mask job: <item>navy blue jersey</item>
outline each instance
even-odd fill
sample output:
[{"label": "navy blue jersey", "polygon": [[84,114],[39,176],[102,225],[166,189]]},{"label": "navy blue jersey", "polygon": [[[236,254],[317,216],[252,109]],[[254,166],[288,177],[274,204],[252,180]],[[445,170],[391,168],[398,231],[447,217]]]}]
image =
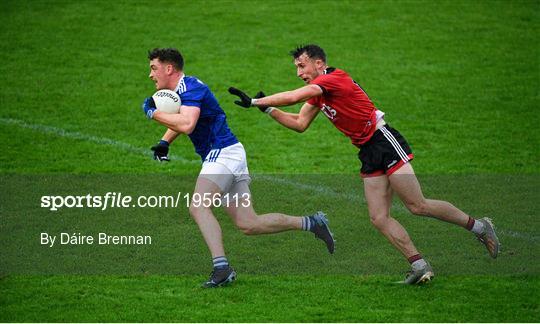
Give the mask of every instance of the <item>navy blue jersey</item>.
[{"label": "navy blue jersey", "polygon": [[192,106],[200,108],[200,115],[196,125],[193,131],[189,136],[195,148],[196,153],[200,155],[203,160],[212,149],[220,149],[238,143],[237,139],[228,127],[225,114],[214,95],[211,91],[208,86],[196,78],[191,76],[183,76],[180,80],[178,85],[175,90],[179,95],[184,106]]}]

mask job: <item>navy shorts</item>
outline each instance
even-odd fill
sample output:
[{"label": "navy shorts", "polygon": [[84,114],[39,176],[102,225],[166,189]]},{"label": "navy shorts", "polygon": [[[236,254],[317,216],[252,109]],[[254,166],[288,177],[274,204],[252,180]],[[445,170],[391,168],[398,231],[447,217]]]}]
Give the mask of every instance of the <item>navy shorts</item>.
[{"label": "navy shorts", "polygon": [[413,159],[413,154],[406,140],[399,132],[388,125],[384,125],[374,133],[370,140],[361,146],[358,156],[362,164],[361,173],[361,177],[368,177],[379,176],[383,174],[390,175],[396,171],[402,166]]}]

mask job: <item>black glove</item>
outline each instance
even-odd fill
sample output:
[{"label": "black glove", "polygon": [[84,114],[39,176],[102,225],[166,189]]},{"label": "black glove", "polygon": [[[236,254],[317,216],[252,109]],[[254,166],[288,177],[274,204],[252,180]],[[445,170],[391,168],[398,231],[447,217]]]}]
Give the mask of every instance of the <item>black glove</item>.
[{"label": "black glove", "polygon": [[[252,106],[251,101],[252,103],[252,98],[250,98],[247,94],[240,90],[236,88],[230,86],[229,91],[232,95],[236,95],[242,100],[238,100],[234,103],[245,108],[249,108]],[[259,91],[254,97],[254,99],[259,99],[265,97],[265,94],[261,91]],[[268,107],[257,107],[261,112],[265,113],[267,108]]]},{"label": "black glove", "polygon": [[238,96],[241,99],[234,102],[234,103],[244,108],[248,108],[252,106],[252,98],[250,98],[247,94],[240,90],[236,88],[232,87],[231,86],[228,90],[230,94]]},{"label": "black glove", "polygon": [[161,140],[160,141],[157,145],[156,145],[150,148],[154,152],[153,155],[154,160],[161,162],[166,161],[164,162],[169,162],[170,160],[168,156],[169,147],[169,143],[167,141]]}]

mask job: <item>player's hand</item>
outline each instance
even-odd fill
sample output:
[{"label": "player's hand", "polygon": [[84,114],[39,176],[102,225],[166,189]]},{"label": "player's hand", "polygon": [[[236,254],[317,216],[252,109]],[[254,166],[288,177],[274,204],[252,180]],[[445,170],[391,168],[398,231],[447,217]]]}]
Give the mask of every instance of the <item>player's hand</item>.
[{"label": "player's hand", "polygon": [[169,143],[166,141],[162,140],[150,149],[154,152],[153,155],[154,160],[156,160],[160,162],[169,162],[170,160],[168,156],[169,148]]},{"label": "player's hand", "polygon": [[149,97],[145,99],[142,105],[142,109],[144,113],[147,117],[148,119],[152,119],[153,117],[153,115],[156,110],[156,106],[154,101],[152,97]]},{"label": "player's hand", "polygon": [[252,98],[242,91],[236,88],[232,87],[231,86],[228,90],[230,94],[238,96],[241,100],[236,100],[234,103],[242,107],[247,108],[251,107],[252,105]]}]

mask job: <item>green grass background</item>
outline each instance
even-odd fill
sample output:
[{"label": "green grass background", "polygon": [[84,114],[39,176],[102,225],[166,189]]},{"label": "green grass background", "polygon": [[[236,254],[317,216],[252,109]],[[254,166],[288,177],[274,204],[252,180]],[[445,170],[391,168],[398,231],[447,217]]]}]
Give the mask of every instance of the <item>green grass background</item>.
[{"label": "green grass background", "polygon": [[[198,76],[211,87],[228,116],[231,128],[246,147],[250,172],[279,178],[299,175],[295,183],[329,187],[357,198],[358,204],[322,205],[322,209],[334,211],[331,220],[342,254],[329,259],[318,251],[309,256],[311,239],[291,233],[257,238],[244,238],[219,210],[227,247],[241,277],[234,287],[206,292],[197,288],[209,266],[206,251],[196,227],[185,213],[175,228],[175,213],[167,214],[163,231],[182,242],[186,232],[195,243],[192,249],[178,249],[178,254],[199,251],[184,259],[193,272],[187,275],[85,276],[67,275],[45,276],[8,275],[0,279],[0,321],[273,321],[539,321],[538,241],[539,118],[540,56],[538,37],[540,1],[264,1],[137,2],[1,1],[0,8],[2,23],[0,49],[0,136],[1,207],[3,223],[31,214],[31,210],[11,210],[17,200],[43,192],[43,187],[23,180],[48,175],[80,174],[122,176],[158,174],[162,177],[196,174],[200,167],[190,142],[181,137],[172,145],[173,162],[163,165],[152,162],[148,148],[159,139],[164,129],[142,116],[140,102],[155,91],[149,79],[146,52],[153,47],[178,47],[186,57],[186,74]],[[461,230],[433,221],[412,217],[396,202],[396,213],[423,251],[428,251],[439,275],[429,287],[401,287],[390,284],[407,265],[369,223],[359,180],[340,187],[323,175],[344,175],[353,180],[358,171],[357,150],[320,115],[305,134],[288,131],[255,110],[249,112],[236,107],[226,89],[233,85],[254,93],[259,90],[272,93],[302,86],[287,53],[298,44],[314,42],[324,47],[330,64],[348,71],[386,114],[386,120],[404,134],[415,152],[414,168],[425,180],[426,195],[447,199],[474,215],[492,215],[500,228],[504,254],[494,262]],[[321,195],[294,186],[255,181],[253,191],[263,213],[278,208],[291,213],[302,213],[316,205]],[[343,264],[358,266],[358,273],[319,274],[328,264],[337,269]],[[250,260],[258,256],[264,261],[255,265]],[[296,265],[306,263],[306,268],[298,273]],[[386,271],[369,271],[370,265]],[[114,182],[103,180],[104,188]]]}]

